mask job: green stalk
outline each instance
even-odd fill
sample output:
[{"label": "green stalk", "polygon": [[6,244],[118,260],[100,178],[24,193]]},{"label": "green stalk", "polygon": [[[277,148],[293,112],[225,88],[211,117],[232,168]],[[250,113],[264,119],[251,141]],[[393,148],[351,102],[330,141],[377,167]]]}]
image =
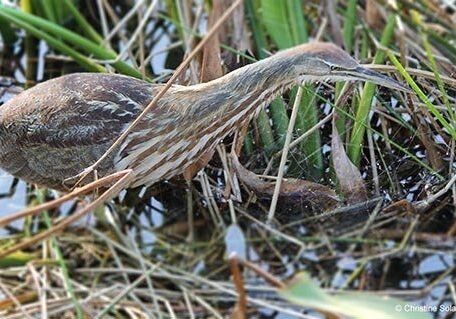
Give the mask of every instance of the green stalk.
[{"label": "green stalk", "polygon": [[456,118],[454,109],[450,104],[447,93],[445,89],[444,84],[441,78],[434,56],[432,52],[431,45],[429,42],[427,34],[422,31],[420,31],[421,38],[425,49],[428,60],[429,60],[430,66],[434,74],[436,82],[440,92],[441,92],[443,101],[447,109],[447,111],[450,116],[452,123],[456,123]]},{"label": "green stalk", "polygon": [[2,17],[0,17],[0,35],[3,41],[5,47],[9,47],[13,45],[17,40],[16,32],[12,29],[10,24]]},{"label": "green stalk", "polygon": [[456,139],[456,129],[450,124],[433,104],[432,104],[424,93],[415,82],[393,54],[390,50],[387,53],[389,60],[394,64],[397,69],[421,100],[428,108],[430,112],[434,115],[438,122],[446,129],[453,139]]},{"label": "green stalk", "polygon": [[303,43],[308,42],[307,25],[306,21],[302,13],[302,2],[299,0],[292,0],[287,2],[287,7],[289,23],[293,40],[293,45],[297,45]]},{"label": "green stalk", "polygon": [[54,5],[54,1],[52,0],[43,0],[41,3],[42,6],[41,6],[44,12],[46,19],[51,21],[54,23],[58,24],[60,21],[58,20],[54,10],[55,6]]},{"label": "green stalk", "polygon": [[247,156],[249,156],[253,154],[254,148],[253,139],[252,135],[250,131],[248,131],[245,137],[243,145],[244,147],[244,151]]},{"label": "green stalk", "polygon": [[249,19],[250,25],[252,31],[253,39],[258,50],[258,54],[261,60],[267,57],[267,56],[263,48],[266,48],[266,37],[262,29],[259,25],[258,17],[255,13],[256,9],[253,2],[255,0],[246,0],[245,2],[246,14]]},{"label": "green stalk", "polygon": [[44,39],[50,45],[75,59],[79,63],[93,71],[104,72],[105,68],[96,64],[91,60],[87,58],[62,42],[48,34],[58,35],[57,36],[88,53],[93,55],[98,59],[115,61],[111,65],[121,73],[139,78],[143,77],[140,72],[123,61],[117,61],[117,54],[111,50],[106,49],[91,41],[86,39],[79,35],[54,23],[45,20],[39,17],[0,5],[0,16],[13,23],[33,33],[36,37]]},{"label": "green stalk", "polygon": [[101,45],[104,41],[103,37],[95,30],[80,12],[73,3],[72,1],[68,0],[58,0],[63,2],[63,3],[68,9],[73,16],[75,20],[79,25],[86,35],[90,38],[95,42]]},{"label": "green stalk", "polygon": [[[356,115],[354,125],[351,134],[350,142],[348,146],[348,155],[355,166],[359,166],[361,156],[361,152],[363,145],[363,141],[367,122],[373,99],[375,93],[376,85],[368,82],[364,86],[363,92],[361,97]],[[396,21],[396,15],[391,15],[388,19],[386,26],[382,35],[380,43],[382,47],[388,47],[393,37]],[[380,49],[376,52],[373,63],[378,64],[383,63],[386,53]]]},{"label": "green stalk", "polygon": [[344,19],[345,23],[344,22],[343,35],[345,48],[347,52],[351,53],[353,49],[353,40],[355,28],[356,14],[357,0],[349,0],[347,6]]},{"label": "green stalk", "polygon": [[[267,57],[265,51],[263,50],[266,46],[266,37],[262,29],[259,24],[258,18],[256,14],[256,9],[253,0],[246,0],[245,5],[246,11],[249,18],[250,23],[254,40],[257,47],[260,59]],[[259,115],[256,120],[256,123],[259,130],[261,140],[265,149],[267,155],[270,155],[274,146],[274,141],[272,128],[270,124],[268,115],[264,109],[259,111]],[[253,148],[253,143],[247,147],[247,149],[251,147]],[[253,142],[248,140],[245,142]]]},{"label": "green stalk", "polygon": [[[323,177],[324,167],[323,156],[321,150],[321,136],[319,130],[316,130],[299,144],[301,150],[305,156],[306,162],[306,177],[315,181],[320,181]],[[304,86],[302,98],[300,102],[295,127],[297,134],[301,135],[310,129],[318,123],[318,118],[319,116],[317,102],[318,97],[316,93],[313,85],[309,84]],[[295,98],[296,94],[295,88],[292,93],[293,99]]]},{"label": "green stalk", "polygon": [[13,16],[7,14],[2,10],[5,8],[0,6],[0,16],[6,20],[24,29],[28,32],[36,37],[44,40],[50,45],[56,49],[67,55],[71,57],[78,63],[87,69],[91,71],[98,72],[106,72],[105,68],[98,64],[93,62],[92,60],[77,52],[62,42],[27,23]]},{"label": "green stalk", "polygon": [[264,147],[265,152],[268,157],[271,156],[274,148],[274,136],[271,127],[270,127],[268,114],[263,110],[258,114],[257,122],[257,126],[260,137]]},{"label": "green stalk", "polygon": [[287,115],[285,103],[282,98],[278,97],[272,101],[269,107],[270,112],[270,116],[272,120],[274,129],[275,132],[279,141],[276,144],[276,148],[284,146],[283,144],[287,129],[289,120]]}]

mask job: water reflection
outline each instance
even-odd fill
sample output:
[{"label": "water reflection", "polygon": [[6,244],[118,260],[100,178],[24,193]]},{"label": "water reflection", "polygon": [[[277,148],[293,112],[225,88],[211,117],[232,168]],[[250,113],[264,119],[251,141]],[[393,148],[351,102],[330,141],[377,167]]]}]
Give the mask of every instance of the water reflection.
[{"label": "water reflection", "polygon": [[[26,201],[27,187],[25,182],[19,181],[15,191],[10,195],[0,198],[0,217],[8,216],[7,215],[21,210],[26,207]],[[5,194],[5,195],[9,193],[14,180],[12,176],[5,172],[0,169],[0,194]],[[12,223],[11,226],[19,228],[23,225],[23,218]],[[7,234],[4,228],[0,228],[0,236]]]}]

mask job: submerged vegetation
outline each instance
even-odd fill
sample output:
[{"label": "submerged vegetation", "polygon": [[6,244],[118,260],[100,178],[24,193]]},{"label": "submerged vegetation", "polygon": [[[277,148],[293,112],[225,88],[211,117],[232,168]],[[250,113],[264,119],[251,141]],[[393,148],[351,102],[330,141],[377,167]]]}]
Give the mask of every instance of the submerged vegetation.
[{"label": "submerged vegetation", "polygon": [[[54,207],[45,204],[63,195],[2,175],[0,221],[0,318],[340,318],[451,318],[455,312],[456,167],[454,163],[456,132],[456,6],[446,1],[379,1],[221,0],[203,1],[155,0],[131,1],[21,0],[19,6],[0,1],[0,102],[4,102],[20,90],[18,82],[28,87],[42,81],[72,72],[115,72],[155,82],[167,82],[185,59],[195,55],[176,77],[180,86],[205,82],[283,49],[316,40],[335,43],[363,63],[410,86],[411,92],[395,91],[368,83],[310,83],[285,92],[266,107],[251,124],[221,143],[206,168],[198,173],[190,186],[180,177],[145,189],[90,190],[83,196],[73,196]],[[29,215],[12,223],[7,216],[21,210]],[[194,50],[201,41],[207,41],[196,56]],[[217,30],[215,37],[205,40],[210,30]]]}]

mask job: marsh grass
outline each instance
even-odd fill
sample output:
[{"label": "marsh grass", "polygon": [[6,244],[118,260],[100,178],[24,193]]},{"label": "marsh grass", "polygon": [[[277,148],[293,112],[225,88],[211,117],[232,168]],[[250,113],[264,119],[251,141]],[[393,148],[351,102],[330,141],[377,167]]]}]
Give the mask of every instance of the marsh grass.
[{"label": "marsh grass", "polygon": [[[341,193],[339,175],[334,169],[331,152],[332,128],[328,119],[332,116],[347,153],[362,177],[370,200],[364,203],[344,204],[330,211],[323,211],[311,197],[280,195],[273,225],[265,223],[271,197],[254,192],[240,183],[228,158],[233,137],[227,138],[208,166],[193,182],[194,239],[188,240],[186,184],[178,179],[156,185],[152,188],[123,191],[113,200],[99,207],[97,215],[86,217],[70,228],[0,261],[0,317],[5,318],[221,318],[231,316],[237,300],[236,284],[232,281],[227,260],[226,236],[235,225],[240,227],[238,254],[246,253],[248,259],[283,281],[304,269],[329,293],[345,290],[369,291],[379,296],[388,295],[413,303],[429,305],[454,304],[454,271],[456,226],[454,172],[456,82],[454,78],[456,57],[455,8],[437,1],[419,2],[397,1],[397,7],[386,6],[383,1],[364,1],[368,9],[357,1],[301,1],[246,0],[242,20],[231,21],[220,31],[221,51],[226,70],[238,67],[240,62],[265,58],[271,52],[315,39],[338,43],[363,63],[387,64],[386,72],[411,86],[414,94],[395,92],[369,84],[319,83],[305,86],[300,103],[284,176],[317,182]],[[222,5],[223,1],[158,1],[158,6],[151,12],[152,1],[113,5],[108,2],[64,1],[22,1],[22,10],[0,5],[1,57],[0,74],[34,82],[72,70],[101,72],[112,71],[150,80],[169,78],[169,65],[178,65],[191,51],[205,33],[206,18],[214,5]],[[240,159],[244,166],[269,181],[275,179],[296,92],[294,88],[270,104],[250,126]],[[248,298],[248,318],[271,318],[280,313],[280,318],[314,318],[315,312],[304,314],[302,308],[279,297],[275,289],[255,272],[244,269],[243,278]],[[8,228],[9,234],[0,240],[0,251],[52,226],[68,211],[68,205],[83,206],[98,196],[94,194],[28,220],[23,226]],[[29,186],[25,202],[30,206],[53,199],[56,193]],[[40,63],[23,64],[24,35],[35,38],[36,43],[46,43],[44,55],[30,56],[36,49],[27,50],[26,58]],[[180,79],[181,84],[190,84],[200,78],[201,60],[195,59]],[[27,72],[27,67],[45,65],[41,72]],[[451,314],[439,313],[437,319]]]}]

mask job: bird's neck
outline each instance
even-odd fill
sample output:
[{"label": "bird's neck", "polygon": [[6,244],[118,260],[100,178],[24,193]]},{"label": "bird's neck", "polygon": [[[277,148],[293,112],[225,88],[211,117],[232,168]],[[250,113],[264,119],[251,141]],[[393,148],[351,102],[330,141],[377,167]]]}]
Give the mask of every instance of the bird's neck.
[{"label": "bird's neck", "polygon": [[241,97],[245,95],[260,96],[266,92],[275,93],[277,88],[291,85],[295,81],[293,69],[293,57],[288,58],[284,58],[279,55],[275,55],[266,59],[247,65],[232,72],[212,82],[216,85],[223,88],[227,91],[233,92],[237,98]]},{"label": "bird's neck", "polygon": [[199,102],[189,108],[188,111],[199,118],[207,118],[212,119],[232,116],[241,113],[246,113],[246,116],[251,116],[261,107],[280,94],[283,90],[288,88],[295,83],[295,77],[293,74],[293,57],[287,58],[281,57],[279,59],[277,55],[271,57],[238,69],[220,78],[207,83],[193,86],[191,88],[199,93],[202,97]]}]

